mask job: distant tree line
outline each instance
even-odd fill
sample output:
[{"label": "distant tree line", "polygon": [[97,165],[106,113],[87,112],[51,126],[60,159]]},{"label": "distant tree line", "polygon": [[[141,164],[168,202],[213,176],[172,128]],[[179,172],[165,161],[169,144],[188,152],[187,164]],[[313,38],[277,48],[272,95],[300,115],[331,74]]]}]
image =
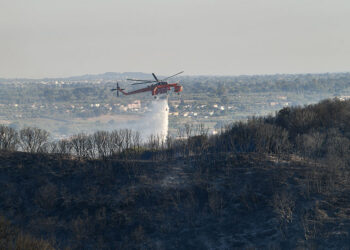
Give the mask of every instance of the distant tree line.
[{"label": "distant tree line", "polygon": [[350,150],[350,101],[341,101],[337,99],[325,100],[317,104],[304,107],[287,107],[281,110],[274,116],[259,118],[251,118],[245,123],[239,122],[233,124],[227,128],[216,139],[217,141],[216,150],[243,152],[248,152],[271,153],[279,155],[284,154],[297,154],[305,157],[323,159],[331,157],[337,157],[343,161],[347,161]]},{"label": "distant tree line", "polygon": [[221,152],[252,152],[272,154],[283,156],[291,154],[296,154],[310,158],[321,158],[338,157],[346,160],[350,152],[350,101],[341,101],[336,99],[323,101],[318,104],[302,107],[284,108],[272,116],[258,118],[254,117],[245,122],[237,122],[223,128],[218,135],[208,135],[208,129],[201,124],[197,125],[186,124],[183,128],[178,129],[178,138],[169,137],[165,138],[159,135],[152,135],[144,142],[140,133],[127,129],[116,130],[111,132],[103,131],[98,131],[90,135],[82,133],[57,141],[50,141],[48,132],[42,129],[29,127],[18,130],[2,125],[0,127],[0,149],[10,151],[18,150],[33,153],[50,153],[66,155],[71,155],[82,158],[104,159],[111,157],[142,159],[167,159],[177,157],[203,157],[207,154]]},{"label": "distant tree line", "polygon": [[266,92],[281,92],[279,91],[289,92],[306,93],[304,92],[315,93],[325,92],[334,93],[339,93],[343,90],[349,89],[350,75],[349,73],[337,73],[331,74],[325,73],[327,74],[310,74],[288,75],[287,74],[281,75],[273,75],[231,76],[214,77],[206,76],[183,77],[182,82],[190,93],[192,91],[209,92],[220,96],[226,93]]},{"label": "distant tree line", "polygon": [[[278,92],[282,91],[287,92],[306,93],[318,93],[323,92],[340,94],[345,90],[349,91],[350,73],[337,73],[329,74],[324,74],[274,75],[230,76],[199,76],[183,77],[179,79],[186,89],[187,93],[210,94],[221,96],[225,94],[255,92]],[[102,100],[112,100],[113,96],[110,92],[110,88],[114,87],[115,83],[108,80],[97,85],[85,81],[78,82],[75,78],[75,81],[68,84],[42,84],[40,80],[33,80],[29,82],[25,80],[10,84],[1,84],[7,82],[11,83],[11,80],[0,80],[0,96],[2,103],[8,104],[15,103],[19,104],[32,103],[62,102],[64,103],[69,101],[98,103]]]}]

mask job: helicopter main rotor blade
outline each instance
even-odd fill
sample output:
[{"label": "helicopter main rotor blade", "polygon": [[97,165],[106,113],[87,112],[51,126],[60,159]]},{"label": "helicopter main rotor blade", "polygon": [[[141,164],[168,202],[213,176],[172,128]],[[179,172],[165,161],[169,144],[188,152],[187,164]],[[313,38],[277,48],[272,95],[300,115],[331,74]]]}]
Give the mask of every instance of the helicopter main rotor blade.
[{"label": "helicopter main rotor blade", "polygon": [[127,80],[132,81],[154,81],[152,80],[146,80],[136,79],[132,79],[128,78]]},{"label": "helicopter main rotor blade", "polygon": [[178,73],[171,76],[167,77],[161,80],[164,81],[168,79],[183,73],[185,71],[182,71]]},{"label": "helicopter main rotor blade", "polygon": [[155,74],[153,72],[152,74],[153,76],[158,83],[159,81]]},{"label": "helicopter main rotor blade", "polygon": [[156,81],[151,81],[147,82],[139,82],[133,83],[130,85],[135,85],[144,84],[153,83]]}]

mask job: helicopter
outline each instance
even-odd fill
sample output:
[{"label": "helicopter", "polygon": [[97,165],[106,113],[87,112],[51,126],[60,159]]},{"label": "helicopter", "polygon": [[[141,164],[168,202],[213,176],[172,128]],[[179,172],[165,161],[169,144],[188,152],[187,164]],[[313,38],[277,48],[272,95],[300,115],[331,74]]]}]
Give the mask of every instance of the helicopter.
[{"label": "helicopter", "polygon": [[168,83],[168,81],[167,80],[178,75],[183,73],[185,71],[182,71],[178,73],[160,80],[158,78],[153,72],[152,75],[155,80],[149,80],[131,79],[129,78],[126,80],[134,82],[130,85],[149,84],[151,84],[149,86],[129,92],[125,92],[123,88],[120,88],[118,81],[117,84],[117,88],[114,88],[110,90],[112,91],[117,91],[117,96],[119,96],[119,92],[120,92],[125,95],[131,95],[146,92],[151,92],[152,94],[155,98],[160,94],[166,94],[173,88],[175,93],[181,94],[179,93],[183,91],[183,86],[179,85],[179,83]]}]

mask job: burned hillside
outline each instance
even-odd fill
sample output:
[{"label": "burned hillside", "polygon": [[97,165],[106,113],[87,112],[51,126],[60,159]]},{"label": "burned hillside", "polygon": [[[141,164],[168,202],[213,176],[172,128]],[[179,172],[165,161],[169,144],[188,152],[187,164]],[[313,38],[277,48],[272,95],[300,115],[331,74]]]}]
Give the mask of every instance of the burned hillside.
[{"label": "burned hillside", "polygon": [[[132,132],[120,132],[90,135],[78,135],[68,140],[51,143],[45,138],[24,150],[23,146],[28,139],[23,132],[12,130],[2,127],[0,163],[0,214],[18,228],[38,239],[47,240],[54,248],[89,249],[250,249],[323,249],[346,249],[350,243],[350,198],[349,194],[350,110],[350,101],[342,101],[334,99],[303,107],[284,108],[273,116],[261,118],[251,118],[247,122],[235,123],[223,129],[219,135],[208,136],[204,127],[186,126],[182,132],[188,139],[170,139],[164,142],[153,136],[147,143],[141,143]],[[124,138],[123,143],[115,139],[122,134]],[[125,135],[130,139],[126,145]],[[35,131],[41,135],[46,133]]]}]

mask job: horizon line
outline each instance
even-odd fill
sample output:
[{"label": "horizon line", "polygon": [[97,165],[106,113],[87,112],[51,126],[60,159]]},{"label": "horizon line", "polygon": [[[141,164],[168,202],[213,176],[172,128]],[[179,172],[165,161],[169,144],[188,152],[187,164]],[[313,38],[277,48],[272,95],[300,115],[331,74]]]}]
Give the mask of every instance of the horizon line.
[{"label": "horizon line", "polygon": [[[349,74],[350,70],[348,71],[338,71],[316,72],[296,72],[290,73],[292,72],[286,73],[263,73],[241,74],[190,74],[179,76],[180,77],[231,77],[254,76],[263,76],[286,75],[314,75],[337,74]],[[95,73],[77,74],[69,76],[47,77],[0,77],[0,79],[5,80],[48,80],[59,79],[76,78],[90,76],[96,76],[110,74],[142,74],[149,75],[153,74],[140,71],[131,71],[119,72],[107,71],[103,73]],[[162,76],[165,74],[160,74],[158,75]]]}]

